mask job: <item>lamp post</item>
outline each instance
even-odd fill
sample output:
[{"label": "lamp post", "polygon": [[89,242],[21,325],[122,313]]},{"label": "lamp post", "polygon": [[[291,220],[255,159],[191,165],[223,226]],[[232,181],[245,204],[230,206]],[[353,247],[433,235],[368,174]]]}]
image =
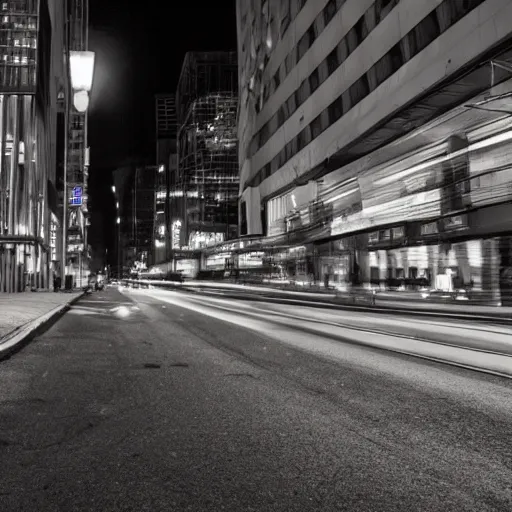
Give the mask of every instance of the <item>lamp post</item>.
[{"label": "lamp post", "polygon": [[[71,88],[73,92],[73,106],[78,112],[83,113],[87,111],[89,104],[89,97],[92,86],[94,73],[95,53],[90,51],[68,51],[67,56]],[[62,281],[65,286],[67,253],[67,210],[69,205],[67,173],[68,169],[69,121],[71,104],[67,96],[65,107],[65,135],[64,190],[63,213],[63,232],[62,255]],[[84,152],[87,151],[87,129],[86,131],[87,120],[84,121]],[[82,258],[80,258],[80,277],[82,273]],[[87,230],[86,225],[83,230]],[[84,245],[86,239],[84,235]]]},{"label": "lamp post", "polygon": [[118,277],[119,281],[122,277],[121,266],[121,247],[120,224],[121,221],[120,216],[120,206],[119,199],[117,194],[115,185],[112,185],[111,189],[114,195],[116,202],[116,214],[117,236],[117,258],[118,262],[117,266],[118,270]]},{"label": "lamp post", "polygon": [[118,271],[119,279],[122,279],[121,262],[121,246],[120,225],[120,217],[118,216],[116,220],[117,228],[118,254]]}]

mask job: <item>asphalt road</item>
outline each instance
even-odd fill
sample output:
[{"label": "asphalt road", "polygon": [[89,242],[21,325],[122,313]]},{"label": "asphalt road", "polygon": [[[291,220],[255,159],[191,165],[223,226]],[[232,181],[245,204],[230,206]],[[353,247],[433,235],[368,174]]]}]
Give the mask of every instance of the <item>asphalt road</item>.
[{"label": "asphalt road", "polygon": [[[285,326],[271,334],[247,328],[243,314],[239,325],[164,301],[140,290],[122,294],[113,289],[84,298],[53,327],[11,358],[0,363],[0,511],[14,511],[267,511],[507,511],[512,511],[512,384],[509,380],[341,342],[336,353],[308,352],[275,338],[286,337]],[[305,333],[302,342],[323,344],[321,337]]]}]

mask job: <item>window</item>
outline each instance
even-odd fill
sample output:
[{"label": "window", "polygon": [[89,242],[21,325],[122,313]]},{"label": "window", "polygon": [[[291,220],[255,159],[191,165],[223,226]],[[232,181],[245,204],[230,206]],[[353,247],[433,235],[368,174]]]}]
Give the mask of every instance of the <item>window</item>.
[{"label": "window", "polygon": [[321,116],[322,115],[319,115],[310,123],[312,140],[313,139],[314,139],[320,135],[322,131]]},{"label": "window", "polygon": [[340,63],[339,61],[338,54],[338,50],[336,47],[326,58],[329,75],[331,75],[338,67]]},{"label": "window", "polygon": [[377,0],[376,5],[376,14],[378,23],[383,20],[396,5],[399,0]]},{"label": "window", "polygon": [[311,47],[316,39],[317,36],[314,24],[312,24],[309,28],[306,34],[307,35],[308,43],[309,47]]},{"label": "window", "polygon": [[327,61],[325,58],[320,64],[318,67],[319,76],[320,84],[322,84],[328,77],[330,73],[329,73]]},{"label": "window", "polygon": [[293,55],[294,52],[290,52],[285,59],[285,76],[289,74],[293,68],[294,64],[294,60]]},{"label": "window", "polygon": [[296,110],[297,106],[296,102],[296,98],[295,94],[292,94],[288,99],[286,103],[287,103],[288,111],[290,117]]},{"label": "window", "polygon": [[270,94],[270,89],[267,83],[263,88],[263,100],[266,101],[267,101]]},{"label": "window", "polygon": [[309,84],[308,80],[306,78],[301,84],[298,91],[298,99],[297,104],[300,105],[304,103],[310,95]]},{"label": "window", "polygon": [[298,108],[302,102],[301,101],[301,97],[299,91],[300,93],[300,89],[301,88],[297,89],[293,95],[295,99],[295,104],[297,109]]},{"label": "window", "polygon": [[278,166],[278,160],[275,158],[274,157],[270,163],[271,169],[271,174],[273,174],[277,171],[279,167]]},{"label": "window", "polygon": [[285,153],[285,149],[283,148],[280,152],[277,157],[278,161],[278,166],[281,167],[286,163]]},{"label": "window", "polygon": [[311,95],[320,85],[318,68],[316,68],[311,74],[309,77],[310,91]]},{"label": "window", "polygon": [[278,109],[277,116],[277,122],[279,127],[283,125],[286,119],[285,120],[285,115],[283,106],[282,106]]},{"label": "window", "polygon": [[347,43],[348,51],[349,55],[355,51],[355,50],[358,46],[360,41],[359,40],[357,32],[354,26],[347,34],[345,38]]},{"label": "window", "polygon": [[399,70],[405,62],[401,48],[400,42],[394,46],[393,46],[389,52],[391,59],[391,68],[393,73]]},{"label": "window", "polygon": [[323,11],[325,25],[327,26],[330,21],[332,20],[335,15],[337,11],[336,2],[336,0],[329,0]]},{"label": "window", "polygon": [[368,80],[366,74],[365,74],[356,81],[349,89],[349,93],[352,105],[356,105],[358,103],[363,99],[369,94],[369,89]]},{"label": "window", "polygon": [[435,9],[424,19],[418,24],[414,30],[415,37],[416,43],[416,47],[417,53],[421,51],[440,35],[441,32],[439,23],[437,17]]},{"label": "window", "polygon": [[336,121],[340,119],[343,114],[343,106],[342,102],[341,97],[338,97],[328,108],[329,117],[329,121],[331,125],[335,123]]},{"label": "window", "polygon": [[303,149],[306,145],[310,143],[312,139],[310,127],[308,126],[307,126],[298,134],[297,139],[297,151],[299,151]]},{"label": "window", "polygon": [[306,32],[301,38],[297,46],[297,62],[302,58],[309,48],[308,35]]},{"label": "window", "polygon": [[281,20],[280,31],[281,37],[283,37],[290,24],[291,20],[290,9],[290,0],[286,0],[282,3],[284,4],[283,10],[284,14]]},{"label": "window", "polygon": [[358,45],[362,43],[366,36],[365,25],[365,16],[363,15],[356,23],[354,27],[354,30],[356,34],[357,38],[357,43]]},{"label": "window", "polygon": [[317,15],[313,24],[317,35],[321,34],[325,28],[324,17],[323,19],[323,14],[322,12]]},{"label": "window", "polygon": [[321,120],[321,130],[322,132],[328,128],[329,126],[329,116],[328,111],[329,110],[325,109],[321,112],[320,116]]},{"label": "window", "polygon": [[285,156],[286,160],[288,160],[293,157],[292,146],[291,140],[290,142],[286,144],[285,149]]},{"label": "window", "polygon": [[279,68],[278,70],[275,74],[273,78],[274,86],[274,90],[275,90],[279,87],[280,83],[280,79]]}]

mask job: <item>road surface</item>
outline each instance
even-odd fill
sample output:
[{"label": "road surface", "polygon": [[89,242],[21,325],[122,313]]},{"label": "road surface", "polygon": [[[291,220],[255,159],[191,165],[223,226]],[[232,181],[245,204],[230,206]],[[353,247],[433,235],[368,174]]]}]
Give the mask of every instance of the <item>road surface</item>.
[{"label": "road surface", "polygon": [[87,296],[46,333],[0,365],[0,451],[1,455],[0,504],[1,511],[262,511],[479,511],[512,511],[512,380],[340,341],[304,329],[297,319],[277,325],[271,315],[255,318],[253,311],[238,312],[238,321],[212,312],[211,297],[190,299],[170,291],[166,301],[153,290],[132,290],[123,294],[113,289]]}]

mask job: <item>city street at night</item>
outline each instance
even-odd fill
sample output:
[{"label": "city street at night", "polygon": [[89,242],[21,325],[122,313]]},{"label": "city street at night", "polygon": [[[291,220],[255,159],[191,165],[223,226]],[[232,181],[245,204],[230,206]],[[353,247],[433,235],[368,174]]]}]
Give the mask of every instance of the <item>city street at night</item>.
[{"label": "city street at night", "polygon": [[3,476],[0,483],[0,511],[167,511],[172,510],[229,511],[510,511],[512,507],[512,382],[506,378],[377,348],[395,333],[397,346],[407,337],[441,342],[452,349],[466,347],[490,340],[485,350],[509,354],[507,326],[453,324],[447,321],[396,317],[307,308],[163,290],[109,289],[84,296],[49,330],[0,364],[0,446]]},{"label": "city street at night", "polygon": [[0,56],[0,512],[345,512],[512,512],[512,24],[512,0],[301,0],[133,3],[116,0],[4,0],[1,7]]}]

